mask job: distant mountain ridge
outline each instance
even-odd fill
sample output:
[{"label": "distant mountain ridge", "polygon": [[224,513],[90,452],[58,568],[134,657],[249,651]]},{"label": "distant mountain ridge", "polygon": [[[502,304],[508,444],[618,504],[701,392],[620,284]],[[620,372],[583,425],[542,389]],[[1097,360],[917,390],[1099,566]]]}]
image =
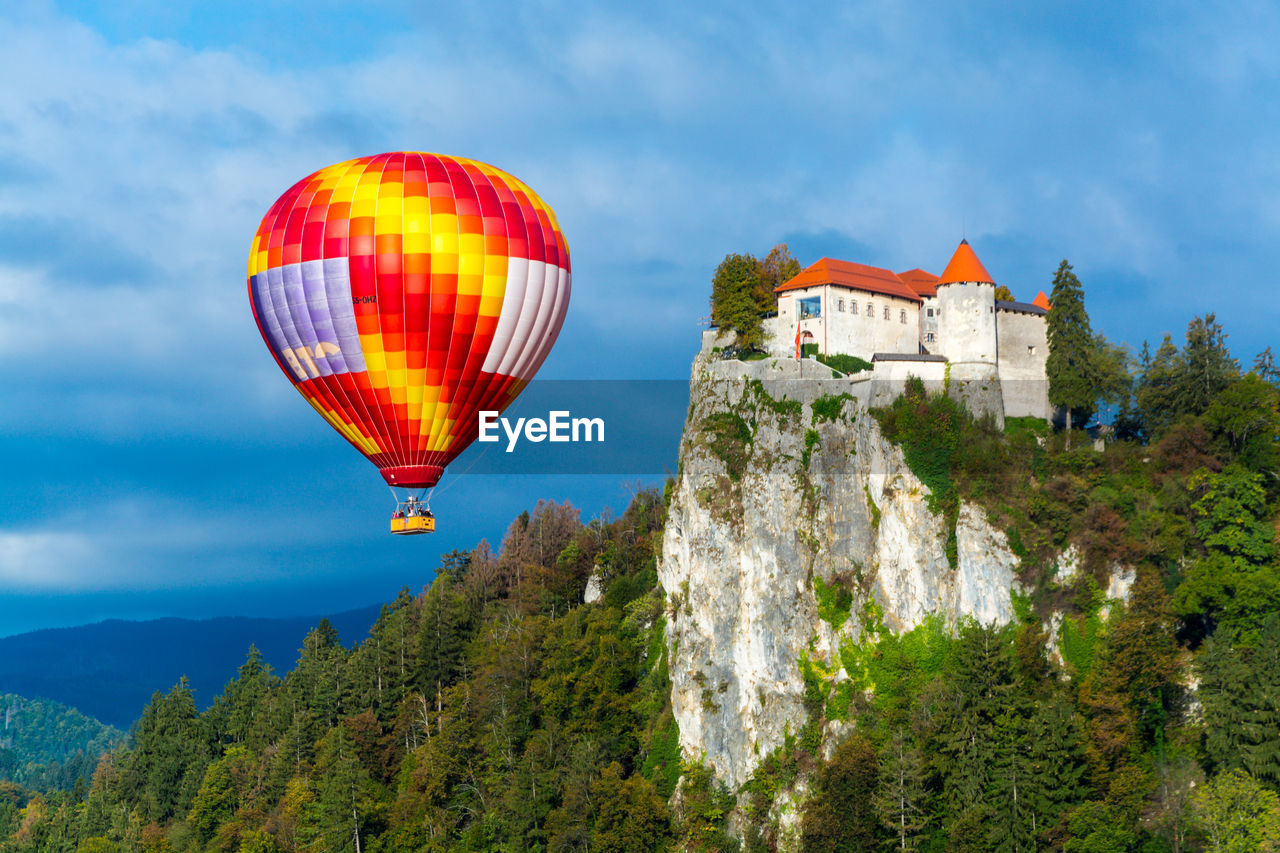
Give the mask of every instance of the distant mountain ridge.
[{"label": "distant mountain ridge", "polygon": [[284,618],[224,617],[200,620],[169,618],[140,621],[112,620],[69,628],[44,629],[0,639],[0,692],[54,700],[110,725],[127,730],[156,690],[166,691],[186,675],[199,705],[206,708],[235,674],[250,645],[256,645],[267,662],[280,673],[290,670],[295,662],[304,637],[323,618],[329,618],[345,645],[351,646],[365,639],[382,606],[373,605],[332,615]]}]

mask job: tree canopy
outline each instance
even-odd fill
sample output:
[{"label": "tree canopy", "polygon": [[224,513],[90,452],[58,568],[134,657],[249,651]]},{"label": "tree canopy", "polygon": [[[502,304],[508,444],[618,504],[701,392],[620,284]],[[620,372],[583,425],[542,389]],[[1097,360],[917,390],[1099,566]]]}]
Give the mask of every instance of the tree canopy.
[{"label": "tree canopy", "polygon": [[776,310],[776,297],[773,290],[800,272],[800,263],[791,256],[786,244],[779,244],[772,249],[764,259],[758,259],[748,254],[728,254],[717,268],[712,280],[711,307],[711,321],[713,325],[737,333],[737,344],[746,349],[758,349],[763,343],[761,320],[768,313]]},{"label": "tree canopy", "polygon": [[1068,261],[1064,259],[1054,276],[1050,298],[1053,307],[1047,318],[1048,353],[1046,363],[1049,402],[1067,412],[1067,429],[1071,429],[1073,418],[1082,422],[1093,413],[1100,395],[1097,343],[1084,303],[1084,289]]}]

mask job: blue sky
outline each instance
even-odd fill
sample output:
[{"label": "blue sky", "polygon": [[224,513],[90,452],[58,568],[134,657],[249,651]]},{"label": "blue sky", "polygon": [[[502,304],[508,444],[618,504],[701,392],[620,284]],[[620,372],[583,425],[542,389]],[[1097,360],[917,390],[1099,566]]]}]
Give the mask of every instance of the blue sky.
[{"label": "blue sky", "polygon": [[1215,310],[1242,361],[1275,341],[1274,281],[1280,250],[1280,14],[1274,4],[1036,4],[1014,12],[1001,3],[784,4],[425,4],[228,2],[201,6],[122,0],[111,3],[29,3],[0,22],[0,318],[0,634],[114,616],[312,613],[372,603],[427,582],[440,551],[500,537],[511,517],[540,497],[572,500],[588,516],[626,504],[624,477],[461,477],[437,494],[443,534],[402,542],[383,533],[389,495],[373,468],[326,428],[280,375],[255,330],[244,291],[245,256],[255,225],[277,195],[304,174],[349,157],[410,147],[488,160],[529,182],[557,211],[573,252],[574,292],[563,334],[542,375],[558,378],[683,378],[696,345],[712,270],[727,251],[763,252],[785,240],[805,264],[826,255],[891,267],[941,270],[963,233],[997,280],[1029,300],[1066,256],[1084,282],[1094,326],[1131,345],[1182,332],[1192,315]]}]

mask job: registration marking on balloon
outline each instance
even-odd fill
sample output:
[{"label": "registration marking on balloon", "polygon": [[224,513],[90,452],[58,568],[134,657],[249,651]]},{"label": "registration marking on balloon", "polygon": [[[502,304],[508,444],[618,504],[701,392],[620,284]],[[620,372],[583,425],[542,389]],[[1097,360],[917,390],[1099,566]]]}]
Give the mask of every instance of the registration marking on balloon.
[{"label": "registration marking on balloon", "polygon": [[323,169],[296,183],[273,204],[254,235],[248,266],[248,291],[259,330],[282,370],[309,403],[380,470],[389,485],[416,488],[435,485],[446,466],[477,437],[479,411],[503,411],[537,372],[558,336],[568,305],[571,275],[567,243],[551,209],[521,181],[492,166],[462,158],[418,152],[396,152],[347,161]]}]

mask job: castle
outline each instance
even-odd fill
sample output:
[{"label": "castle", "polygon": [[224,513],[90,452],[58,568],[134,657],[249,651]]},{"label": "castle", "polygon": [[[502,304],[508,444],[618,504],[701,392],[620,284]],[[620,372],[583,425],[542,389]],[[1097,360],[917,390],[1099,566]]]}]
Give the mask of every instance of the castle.
[{"label": "castle", "polygon": [[1046,319],[1050,304],[1042,291],[1032,303],[996,299],[996,284],[966,240],[962,240],[940,277],[919,269],[901,272],[824,257],[777,288],[778,314],[764,321],[765,345],[771,356],[799,358],[807,345],[816,345],[817,353],[853,355],[872,362],[877,379],[899,382],[911,374],[929,382],[955,383],[982,392],[987,401],[977,406],[1007,417],[1050,417],[1045,366],[1048,349]]}]

